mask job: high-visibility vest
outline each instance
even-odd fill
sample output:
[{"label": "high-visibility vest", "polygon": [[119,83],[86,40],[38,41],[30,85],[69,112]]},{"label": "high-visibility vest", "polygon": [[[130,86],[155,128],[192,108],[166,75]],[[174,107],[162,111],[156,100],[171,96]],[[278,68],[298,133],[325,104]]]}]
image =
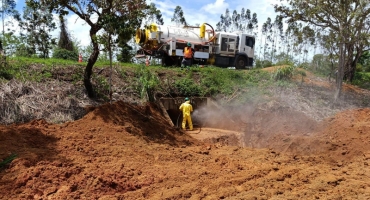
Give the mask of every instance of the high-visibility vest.
[{"label": "high-visibility vest", "polygon": [[187,58],[192,58],[192,51],[191,47],[185,47],[184,52],[184,57]]}]

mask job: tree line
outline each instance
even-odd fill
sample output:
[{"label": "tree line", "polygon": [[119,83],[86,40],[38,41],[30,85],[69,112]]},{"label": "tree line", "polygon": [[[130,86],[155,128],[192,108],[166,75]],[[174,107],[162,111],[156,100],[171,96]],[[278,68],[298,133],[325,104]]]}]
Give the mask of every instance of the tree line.
[{"label": "tree line", "polygon": [[[335,100],[340,96],[343,81],[352,82],[355,76],[356,70],[370,71],[369,58],[370,42],[370,1],[366,0],[343,0],[331,2],[323,0],[282,0],[280,4],[275,4],[274,8],[277,15],[273,20],[269,16],[266,21],[262,23],[262,27],[258,27],[258,21],[257,14],[248,9],[242,8],[239,13],[236,9],[231,13],[229,9],[226,9],[225,13],[220,16],[220,20],[216,25],[216,30],[227,32],[241,31],[254,35],[259,45],[256,45],[255,54],[256,66],[262,66],[265,62],[270,65],[274,64],[291,62],[302,63],[309,63],[308,54],[313,55],[311,66],[318,68],[324,67],[316,63],[330,63],[331,69],[336,75],[336,89]],[[187,25],[183,12],[179,6],[175,10],[174,16],[171,20],[184,25]]]},{"label": "tree line", "polygon": [[[132,37],[138,27],[149,21],[154,21],[158,23],[163,23],[163,19],[161,14],[154,4],[147,4],[145,0],[107,0],[103,1],[85,0],[26,0],[23,13],[19,13],[15,8],[16,4],[15,0],[3,0],[2,11],[1,13],[3,18],[7,16],[13,19],[8,21],[7,27],[12,27],[10,23],[14,21],[18,22],[18,27],[14,27],[14,30],[9,29],[3,32],[1,39],[6,55],[10,55],[30,57],[35,56],[43,58],[51,58],[49,57],[77,60],[80,51],[86,51],[87,63],[84,72],[84,84],[89,97],[95,97],[95,93],[90,79],[92,75],[92,69],[101,54],[111,56],[112,49],[118,49],[117,58],[120,61],[129,61],[132,57],[132,47],[127,43]],[[86,49],[82,49],[69,33],[65,18],[71,13],[76,15],[90,27],[88,36],[90,39],[91,43]],[[57,24],[59,24],[60,34],[58,38],[54,38],[50,33],[57,29]],[[54,19],[53,15],[59,16],[57,23]],[[16,29],[20,30],[18,35]]]},{"label": "tree line", "polygon": [[[340,93],[342,81],[352,81],[358,64],[369,65],[369,54],[370,2],[363,0],[345,0],[329,3],[323,0],[307,0],[303,2],[299,0],[282,0],[280,4],[273,5],[277,14],[275,18],[269,18],[259,27],[258,14],[242,7],[240,11],[226,9],[216,26],[216,30],[227,32],[242,31],[256,36],[255,62],[256,66],[270,65],[288,61],[293,62],[305,63],[309,62],[308,55],[315,55],[313,61],[319,64],[318,60],[332,63],[337,71],[338,97]],[[117,60],[129,62],[133,56],[133,47],[129,43],[138,27],[152,23],[163,24],[163,16],[153,3],[148,4],[143,0],[107,0],[103,1],[85,0],[78,1],[70,0],[26,0],[26,5],[22,14],[15,10],[16,0],[3,0],[1,17],[10,16],[19,23],[20,35],[15,34],[15,30],[4,30],[1,39],[7,55],[26,56],[38,56],[44,58],[54,57],[68,59],[76,59],[82,50],[78,43],[69,33],[65,19],[68,14],[72,13],[76,15],[90,27],[89,32],[91,44],[83,50],[87,52],[87,62],[84,74],[84,84],[90,97],[94,97],[94,91],[90,81],[94,64],[102,55],[107,56],[113,49],[117,50]],[[189,25],[181,6],[176,6],[171,21],[179,25]],[[60,34],[58,38],[54,38],[49,34],[56,29],[59,24]],[[59,16],[56,23],[53,14]],[[314,67],[321,68],[320,64]],[[320,50],[321,54],[316,55]]]}]

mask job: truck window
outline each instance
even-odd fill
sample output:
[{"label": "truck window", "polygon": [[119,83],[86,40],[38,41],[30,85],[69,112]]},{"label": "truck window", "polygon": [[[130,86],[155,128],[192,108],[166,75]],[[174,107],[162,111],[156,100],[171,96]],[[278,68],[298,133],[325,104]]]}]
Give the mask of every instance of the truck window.
[{"label": "truck window", "polygon": [[227,48],[228,38],[222,38],[221,45],[221,51],[227,51]]},{"label": "truck window", "polygon": [[250,47],[253,48],[254,46],[255,41],[253,37],[246,36],[245,45]]},{"label": "truck window", "polygon": [[231,38],[229,38],[228,49],[229,52],[234,52],[235,50],[235,39]]}]

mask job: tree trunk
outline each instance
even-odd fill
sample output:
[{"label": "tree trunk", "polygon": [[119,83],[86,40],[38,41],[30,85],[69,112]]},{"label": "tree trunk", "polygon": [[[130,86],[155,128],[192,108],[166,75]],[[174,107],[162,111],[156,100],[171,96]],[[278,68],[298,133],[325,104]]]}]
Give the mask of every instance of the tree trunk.
[{"label": "tree trunk", "polygon": [[356,70],[356,66],[359,59],[362,55],[362,50],[360,50],[360,48],[363,49],[362,47],[357,47],[356,52],[357,52],[354,59],[351,63],[351,67],[350,68],[351,70],[349,76],[349,81],[352,82],[354,78]]},{"label": "tree trunk", "polygon": [[90,56],[87,63],[84,74],[84,82],[85,88],[89,97],[92,98],[96,97],[95,96],[95,93],[92,84],[90,80],[92,73],[92,69],[99,55],[99,48],[98,44],[96,40],[96,34],[99,30],[99,28],[93,27],[90,30],[90,36],[92,43],[93,47],[93,51]]},{"label": "tree trunk", "polygon": [[345,48],[343,43],[340,43],[339,46],[339,62],[338,71],[336,79],[336,89],[334,97],[334,104],[335,104],[340,96],[342,88],[343,77],[344,73],[345,57]]}]

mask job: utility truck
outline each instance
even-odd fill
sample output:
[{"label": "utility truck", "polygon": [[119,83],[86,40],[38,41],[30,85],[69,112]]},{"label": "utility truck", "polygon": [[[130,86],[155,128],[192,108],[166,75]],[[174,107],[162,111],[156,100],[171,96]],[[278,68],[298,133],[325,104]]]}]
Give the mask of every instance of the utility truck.
[{"label": "utility truck", "polygon": [[237,32],[230,33],[224,32],[215,32],[212,26],[207,23],[204,23],[199,26],[186,26],[182,27],[176,26],[169,26],[152,24],[145,28],[136,30],[135,42],[140,45],[141,49],[137,51],[136,57],[144,57],[148,56],[161,59],[163,66],[167,66],[180,65],[183,57],[183,49],[189,41],[195,51],[193,57],[192,64],[207,65],[213,65],[221,67],[234,67],[237,69],[244,69],[252,67],[253,63],[255,39],[253,35]]}]

